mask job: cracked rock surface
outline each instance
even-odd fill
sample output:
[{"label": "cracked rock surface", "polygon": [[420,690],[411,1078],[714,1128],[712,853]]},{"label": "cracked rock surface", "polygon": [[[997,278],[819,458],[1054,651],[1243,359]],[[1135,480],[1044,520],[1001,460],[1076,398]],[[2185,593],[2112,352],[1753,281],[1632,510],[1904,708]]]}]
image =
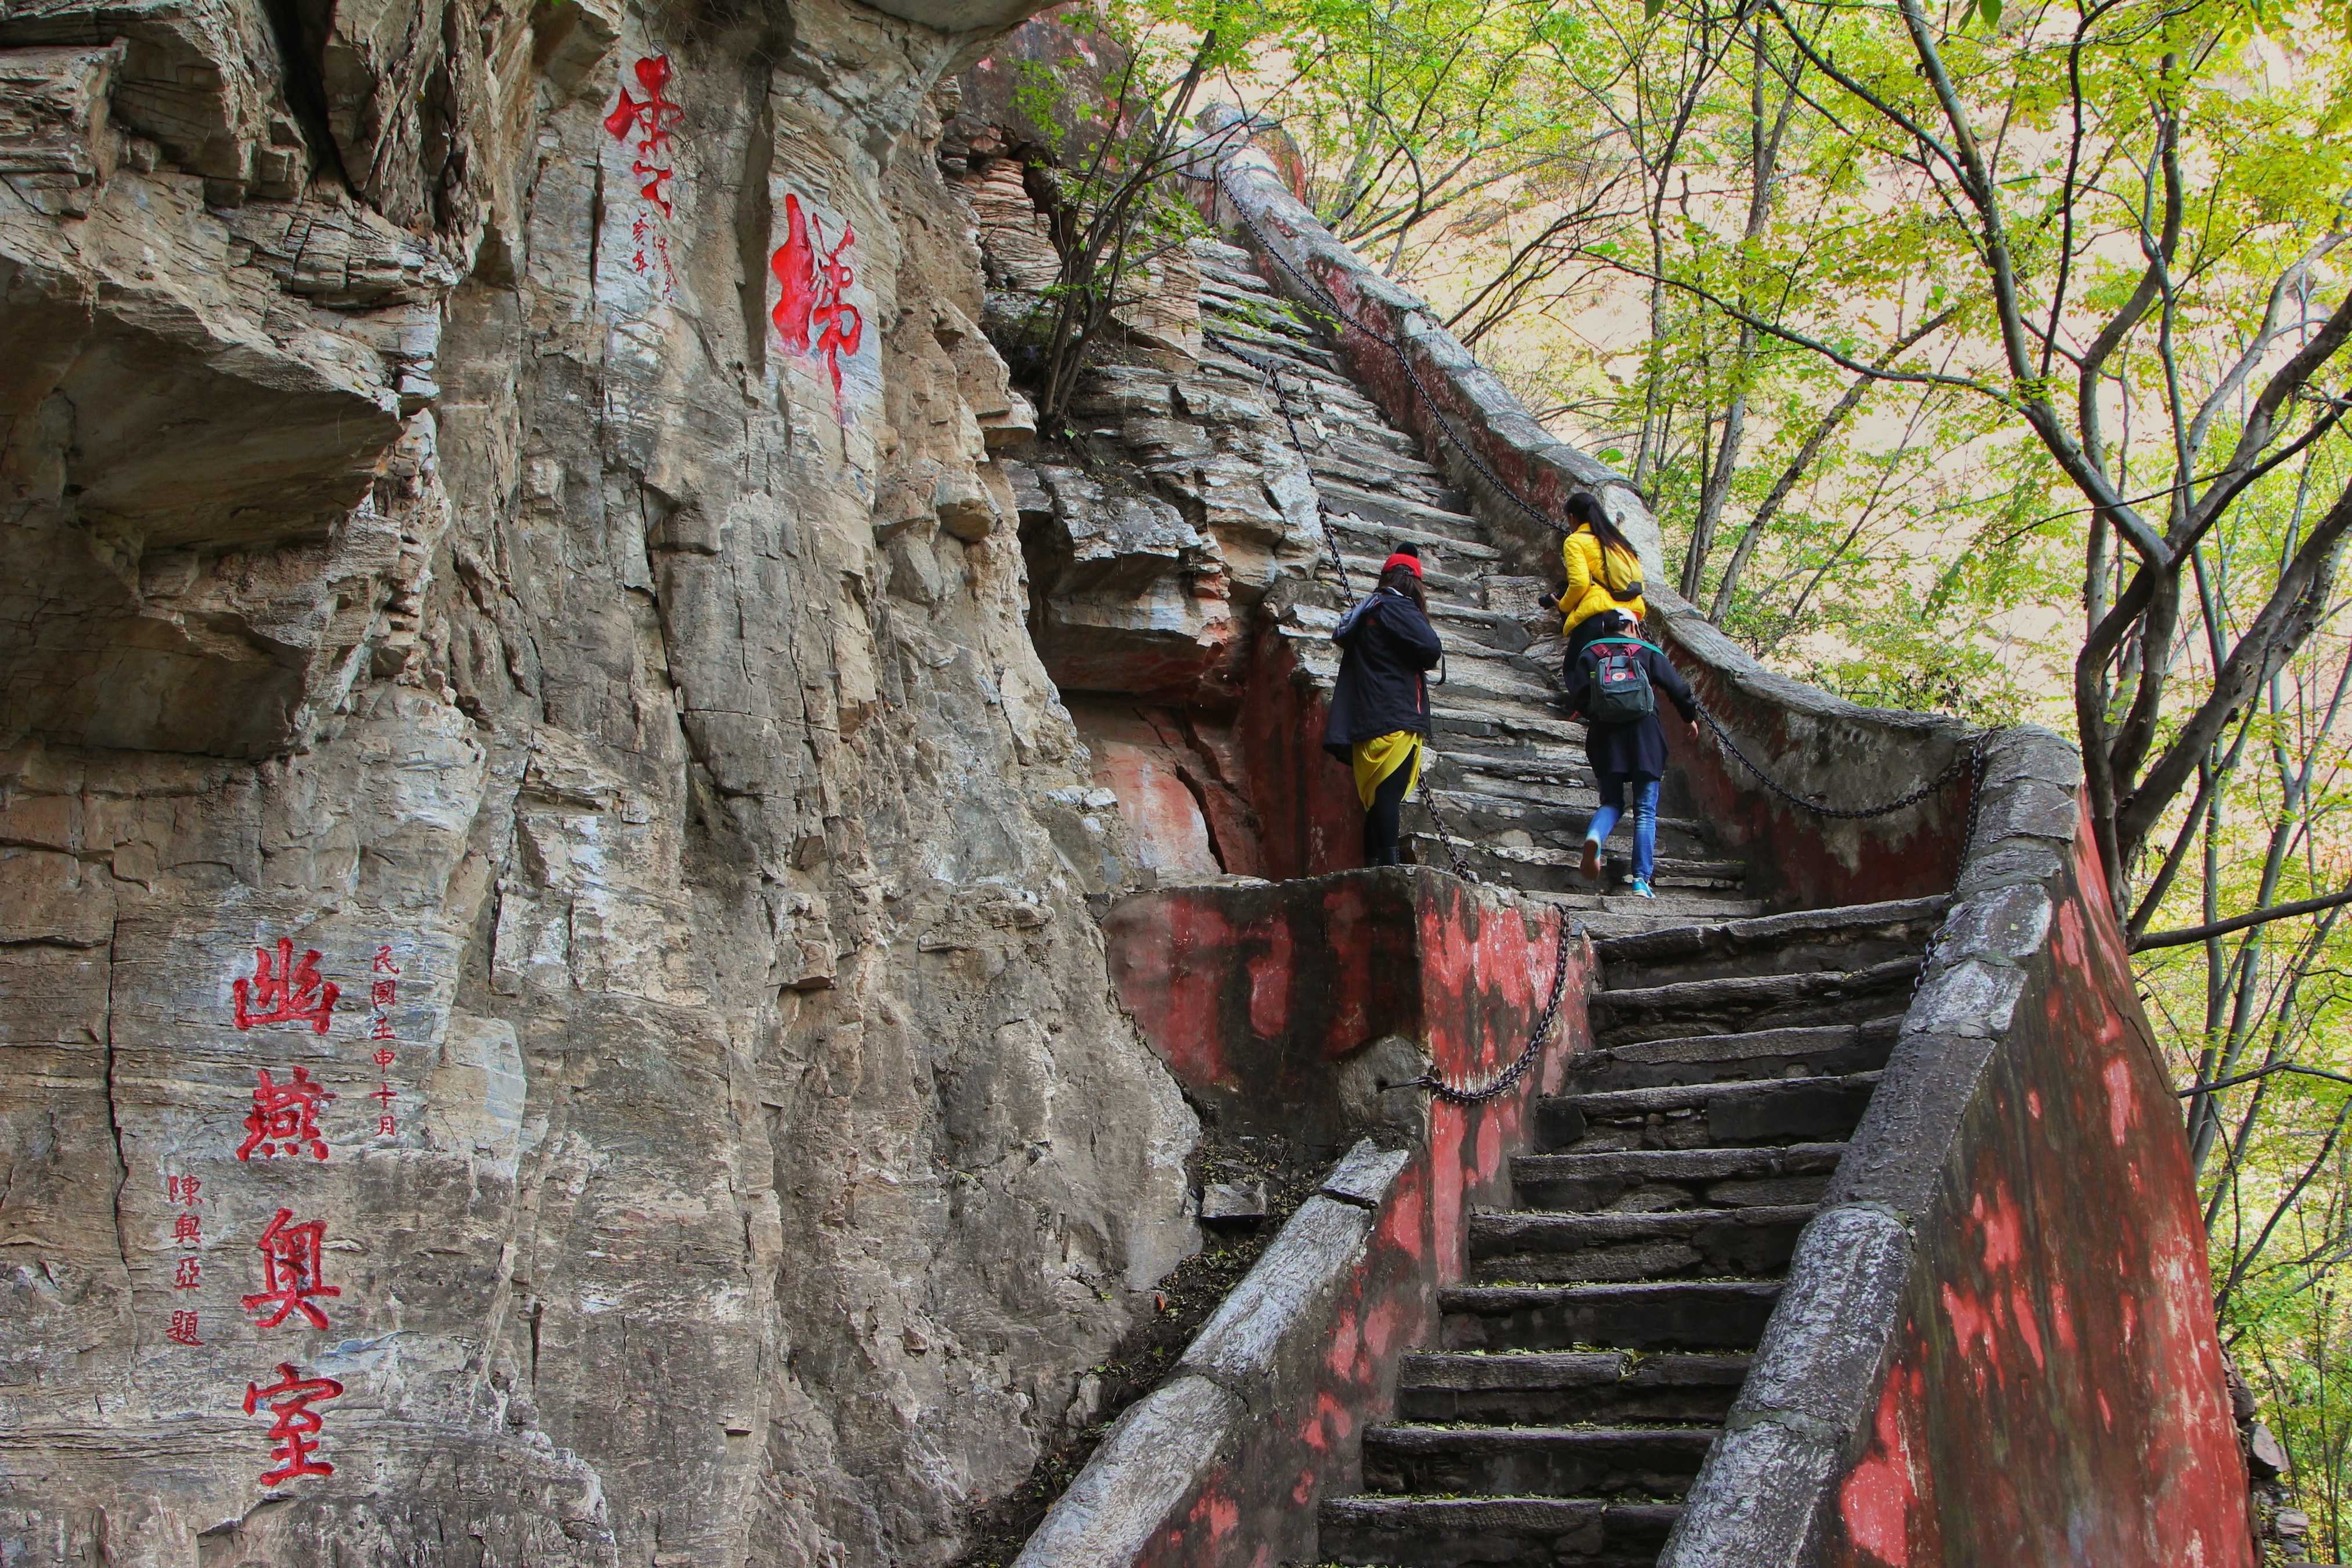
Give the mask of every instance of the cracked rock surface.
[{"label": "cracked rock surface", "polygon": [[478,0],[265,6],[257,0],[28,0],[0,20],[0,1538],[16,1563],[944,1563],[973,1510],[1019,1479],[1096,1363],[1196,1240],[1183,1173],[1196,1122],[1112,999],[1086,903],[1125,851],[1032,642],[1015,489],[995,457],[1027,416],[990,343],[971,212],[936,171],[937,87],[995,16],[982,6],[821,1],[637,11],[608,0],[527,8]]}]

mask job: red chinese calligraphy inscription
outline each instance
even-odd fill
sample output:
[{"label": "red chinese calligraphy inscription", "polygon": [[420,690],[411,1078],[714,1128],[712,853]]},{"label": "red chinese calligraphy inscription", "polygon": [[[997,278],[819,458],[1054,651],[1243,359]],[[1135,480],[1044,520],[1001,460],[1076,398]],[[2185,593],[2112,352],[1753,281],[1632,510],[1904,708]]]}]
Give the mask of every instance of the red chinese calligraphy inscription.
[{"label": "red chinese calligraphy inscription", "polygon": [[191,1309],[171,1311],[167,1338],[171,1342],[184,1346],[201,1348],[205,1342],[199,1337],[198,1313]]},{"label": "red chinese calligraphy inscription", "polygon": [[640,275],[659,280],[666,297],[674,291],[675,276],[667,239],[654,216],[656,209],[662,221],[675,217],[668,185],[676,178],[670,127],[685,118],[684,107],[665,96],[672,72],[666,54],[637,59],[633,68],[644,98],[633,100],[625,84],[622,87],[618,103],[604,121],[608,133],[624,143],[634,143],[631,174],[643,182],[638,191],[645,208],[632,220],[630,266]]},{"label": "red chinese calligraphy inscription", "polygon": [[344,1390],[341,1382],[326,1377],[302,1378],[295,1363],[278,1363],[279,1383],[264,1389],[249,1382],[243,1407],[247,1415],[256,1414],[257,1406],[266,1404],[274,1417],[269,1435],[274,1446],[271,1457],[278,1466],[258,1476],[261,1486],[275,1486],[299,1476],[332,1476],[333,1464],[311,1458],[319,1447],[317,1437],[324,1426],[323,1417],[309,1406],[341,1396]]},{"label": "red chinese calligraphy inscription", "polygon": [[309,1022],[319,1035],[328,1033],[331,1012],[340,991],[331,982],[322,982],[318,973],[319,952],[307,951],[298,963],[292,957],[292,941],[282,937],[278,941],[275,967],[267,950],[257,947],[255,973],[250,980],[240,978],[233,983],[235,1023],[240,1030],[278,1022]]},{"label": "red chinese calligraphy inscription", "polygon": [[258,1082],[253,1092],[253,1107],[243,1122],[248,1135],[235,1153],[238,1160],[247,1162],[257,1150],[266,1158],[297,1154],[306,1147],[318,1161],[328,1159],[328,1148],[316,1125],[317,1106],[337,1097],[309,1080],[306,1069],[297,1065],[288,1084],[274,1083],[268,1068],[257,1068]]},{"label": "red chinese calligraphy inscription", "polygon": [[823,358],[829,371],[838,411],[843,389],[841,358],[857,354],[863,333],[862,313],[845,298],[856,273],[847,257],[855,242],[854,226],[845,222],[839,241],[826,249],[822,222],[814,214],[804,211],[797,195],[786,195],[786,243],[772,253],[771,266],[782,289],[771,317],[782,342],[796,355]]},{"label": "red chinese calligraphy inscription", "polygon": [[340,1288],[323,1284],[321,1272],[324,1222],[316,1220],[294,1225],[292,1210],[280,1207],[257,1244],[264,1258],[264,1290],[241,1298],[247,1312],[275,1311],[254,1319],[257,1329],[277,1328],[290,1313],[299,1312],[316,1329],[329,1328],[328,1316],[316,1303],[318,1298],[340,1297]]}]

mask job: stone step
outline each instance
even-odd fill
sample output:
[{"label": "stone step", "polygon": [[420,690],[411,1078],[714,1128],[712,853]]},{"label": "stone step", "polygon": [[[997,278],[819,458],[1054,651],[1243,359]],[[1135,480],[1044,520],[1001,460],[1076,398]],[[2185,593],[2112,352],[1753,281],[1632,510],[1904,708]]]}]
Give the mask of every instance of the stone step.
[{"label": "stone step", "polygon": [[1637,914],[1645,920],[1640,930],[1742,916],[1760,910],[1760,902],[1721,891],[1667,889],[1648,900],[1624,892],[1555,892],[1539,889],[1522,889],[1526,898],[1565,910],[1586,922],[1587,929],[1598,936],[1622,933],[1602,924],[1607,916]]},{"label": "stone step", "polygon": [[1497,661],[1472,657],[1456,658],[1449,655],[1439,670],[1433,671],[1430,692],[1433,710],[1451,712],[1465,718],[1519,725],[1565,726],[1573,723],[1560,705],[1557,694],[1530,676]]},{"label": "stone step", "polygon": [[[1655,906],[1660,901],[1624,896],[1612,900],[1612,909],[1608,912],[1579,917],[1588,934],[1596,939],[1626,934],[1634,934],[1688,922],[1690,911],[1661,912]],[[1735,899],[1726,894],[1692,894],[1692,902],[1706,899],[1718,900],[1735,909],[1757,907],[1755,901]],[[1529,892],[1530,899],[1544,896]]]},{"label": "stone step", "polygon": [[1517,1212],[1473,1215],[1468,1226],[1468,1248],[1478,1278],[1490,1281],[1557,1282],[1779,1274],[1784,1271],[1800,1233],[1815,1210],[1811,1205],[1711,1210],[1685,1209],[1638,1214]]},{"label": "stone step", "polygon": [[1362,411],[1357,416],[1369,425],[1381,422],[1380,412],[1349,377],[1334,352],[1322,345],[1320,336],[1286,312],[1267,312],[1263,319],[1240,308],[1237,301],[1234,310],[1215,312],[1202,322],[1204,328],[1232,341],[1255,358],[1276,363],[1286,375],[1314,382],[1313,395]]},{"label": "stone step", "polygon": [[1883,1068],[1898,1032],[1902,1015],[1895,1015],[1861,1024],[1763,1030],[1734,1035],[1684,1037],[1591,1051],[1571,1059],[1567,1069],[1578,1093],[1685,1084],[1845,1075]]},{"label": "stone step", "polygon": [[1906,957],[1857,970],[1731,976],[1601,991],[1591,997],[1588,1009],[1595,1044],[1611,1047],[1646,1040],[1714,1033],[1740,1033],[1765,1028],[1858,1022],[1885,1015],[1890,994],[1907,994],[1921,968],[1917,957]]},{"label": "stone step", "polygon": [[1722,1420],[1748,1372],[1751,1358],[1745,1354],[1666,1353],[1648,1356],[1607,1351],[1485,1354],[1414,1353],[1401,1363],[1397,1392],[1398,1415],[1407,1421],[1544,1426],[1591,1421],[1612,1424],[1631,1421],[1716,1422]]},{"label": "stone step", "polygon": [[[1386,447],[1371,445],[1358,437],[1359,427],[1323,421],[1321,431],[1302,423],[1301,435],[1310,468],[1319,476],[1329,476],[1374,492],[1402,488],[1411,494],[1454,495],[1444,474],[1432,464]],[[1466,504],[1440,508],[1446,510],[1467,512]]]},{"label": "stone step", "polygon": [[[1598,884],[1581,877],[1580,853],[1553,847],[1518,847],[1485,838],[1473,838],[1464,857],[1484,879],[1529,891],[1561,893],[1622,891],[1630,888],[1630,846],[1604,857],[1603,878]],[[1737,891],[1742,885],[1745,868],[1736,862],[1683,858],[1662,854],[1654,860],[1653,889],[1661,892]],[[1435,837],[1411,821],[1406,829],[1409,837]],[[1449,825],[1460,838],[1465,827],[1449,817]]]},{"label": "stone step", "polygon": [[1438,732],[1474,741],[1496,742],[1520,738],[1558,746],[1582,743],[1583,726],[1551,710],[1549,714],[1531,706],[1494,704],[1449,710],[1433,704],[1433,716],[1439,725]]},{"label": "stone step", "polygon": [[1583,1498],[1485,1497],[1461,1498],[1356,1497],[1326,1500],[1320,1507],[1318,1557],[1327,1563],[1382,1565],[1392,1568],[1650,1568],[1681,1511],[1679,1505]]},{"label": "stone step", "polygon": [[1560,1148],[1579,1142],[1588,1149],[1672,1149],[1722,1148],[1843,1140],[1858,1122],[1881,1075],[1864,1072],[1841,1076],[1706,1083],[1549,1097],[1538,1102],[1538,1136],[1546,1148]]},{"label": "stone step", "polygon": [[[1589,791],[1580,802],[1573,794],[1555,808],[1526,806],[1505,811],[1481,802],[1483,798],[1444,787],[1424,769],[1424,785],[1438,790],[1440,809],[1445,811],[1449,826],[1503,850],[1580,847],[1582,833],[1595,805]],[[1661,822],[1656,846],[1662,862],[1695,863],[1708,860],[1708,846],[1697,837],[1695,824]],[[1626,864],[1632,850],[1632,826],[1621,823],[1606,843],[1616,869],[1605,884],[1591,885],[1570,878],[1562,890],[1590,887],[1598,891],[1624,889]],[[1422,830],[1422,818],[1408,816],[1408,826]]]},{"label": "stone step", "polygon": [[1422,460],[1425,458],[1418,442],[1410,435],[1394,429],[1352,382],[1328,363],[1299,359],[1288,339],[1276,342],[1249,323],[1227,315],[1203,320],[1204,330],[1211,334],[1196,362],[1203,368],[1242,379],[1264,393],[1267,376],[1278,376],[1293,418],[1300,422],[1302,437],[1315,435],[1308,417],[1320,418],[1327,428],[1378,450]]},{"label": "stone step", "polygon": [[1661,984],[1758,974],[1860,970],[1919,953],[1949,906],[1948,897],[1937,897],[1783,913],[1759,920],[1612,941],[1600,944],[1599,953],[1610,985],[1654,986]]},{"label": "stone step", "polygon": [[[1372,537],[1387,542],[1391,536],[1385,529],[1372,535],[1354,529],[1339,529],[1341,557],[1349,577],[1349,592],[1357,595],[1372,592],[1388,552],[1384,547],[1376,554],[1360,548],[1362,538]],[[1476,607],[1479,590],[1474,575],[1454,574],[1441,554],[1423,562],[1423,584],[1435,611],[1441,595],[1456,600],[1465,607]]]},{"label": "stone step", "polygon": [[[1479,573],[1491,568],[1496,555],[1490,546],[1428,527],[1424,521],[1387,517],[1339,494],[1341,487],[1328,485],[1320,487],[1326,521],[1339,534],[1342,555],[1366,552],[1350,541],[1370,541],[1372,550],[1381,552],[1374,563],[1376,567],[1398,543],[1412,543],[1420,549],[1424,564],[1424,587],[1429,565],[1444,565],[1453,575],[1473,583]],[[1402,510],[1402,507],[1392,506],[1382,511]]]},{"label": "stone step", "polygon": [[1634,1350],[1752,1351],[1781,1288],[1775,1280],[1732,1280],[1556,1285],[1453,1287],[1438,1292],[1444,1347],[1458,1351],[1561,1350],[1597,1344]]},{"label": "stone step", "polygon": [[1643,1500],[1678,1494],[1688,1487],[1718,1432],[1714,1427],[1525,1428],[1383,1426],[1366,1429],[1361,1447],[1362,1471],[1367,1490],[1409,1494],[1590,1497],[1622,1494]]},{"label": "stone step", "polygon": [[1464,557],[1494,564],[1501,562],[1501,552],[1486,542],[1489,536],[1484,524],[1473,516],[1423,505],[1393,494],[1361,488],[1328,479],[1318,487],[1324,493],[1327,507],[1336,512],[1353,512],[1378,526],[1391,526],[1455,542],[1454,549]]},{"label": "stone step", "polygon": [[1514,1190],[1522,1207],[1562,1211],[1656,1212],[1697,1207],[1713,1209],[1808,1204],[1819,1200],[1845,1150],[1843,1142],[1827,1142],[1762,1147],[1593,1151],[1516,1156],[1511,1164]]},{"label": "stone step", "polygon": [[1466,639],[1517,655],[1524,651],[1529,641],[1524,628],[1513,616],[1478,605],[1451,604],[1432,606],[1433,617],[1440,623],[1439,630],[1452,641]]}]

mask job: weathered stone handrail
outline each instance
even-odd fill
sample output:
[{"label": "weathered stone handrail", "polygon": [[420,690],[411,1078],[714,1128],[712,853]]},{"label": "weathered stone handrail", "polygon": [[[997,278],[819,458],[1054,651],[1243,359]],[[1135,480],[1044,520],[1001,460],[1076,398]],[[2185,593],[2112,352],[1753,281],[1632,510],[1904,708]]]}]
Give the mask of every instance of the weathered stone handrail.
[{"label": "weathered stone handrail", "polygon": [[2194,1184],[2165,1068],[2137,1003],[2127,955],[2078,805],[2079,760],[2055,735],[2020,727],[1991,740],[1981,816],[1946,920],[1879,1089],[1793,1258],[1785,1289],[1728,1424],[1693,1489],[1661,1568],[1990,1562],[2245,1563],[2246,1481],[2223,1390]]},{"label": "weathered stone handrail", "polygon": [[1336,1321],[1363,1292],[1349,1289],[1368,1260],[1385,1205],[1412,1155],[1365,1140],[1337,1164],[1316,1194],[1307,1199],[1189,1346],[1171,1379],[1121,1415],[1088,1462],[1027,1542],[1013,1568],[1126,1568],[1126,1564],[1218,1561],[1238,1532],[1244,1502],[1236,1494],[1257,1489],[1229,1475],[1250,1439],[1301,1405],[1311,1409]]}]

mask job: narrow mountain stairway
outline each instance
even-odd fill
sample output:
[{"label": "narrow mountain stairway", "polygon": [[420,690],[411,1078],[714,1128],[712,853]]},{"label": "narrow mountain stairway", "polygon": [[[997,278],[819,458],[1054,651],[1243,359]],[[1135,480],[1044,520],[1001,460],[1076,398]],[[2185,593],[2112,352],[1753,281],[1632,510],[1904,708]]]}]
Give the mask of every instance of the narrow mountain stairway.
[{"label": "narrow mountain stairway", "polygon": [[1655,930],[1601,942],[1604,988],[1590,1000],[1594,1049],[1576,1064],[1568,1093],[1540,1102],[1537,1152],[1512,1163],[1517,1208],[1470,1218],[1466,1285],[1441,1292],[1443,1349],[1404,1359],[1396,1424],[1368,1429],[1361,1442],[1365,1494],[1326,1501],[1320,1519],[1322,1561],[1411,1568],[1653,1564],[1746,1373],[1793,1247],[1874,1089],[1914,987],[1925,944],[1948,901],[1941,897]]},{"label": "narrow mountain stairway", "polygon": [[[1548,658],[1533,654],[1521,614],[1489,601],[1531,591],[1528,580],[1508,578],[1486,527],[1427,458],[1418,439],[1392,424],[1354,381],[1337,354],[1272,289],[1246,251],[1209,241],[1193,241],[1205,344],[1201,362],[1265,398],[1269,370],[1279,384],[1353,594],[1369,592],[1392,543],[1412,542],[1421,549],[1431,615],[1446,647],[1442,683],[1431,687],[1433,731],[1424,777],[1467,865],[1486,882],[1517,889],[1574,911],[1596,935],[1755,914],[1760,906],[1741,897],[1744,866],[1718,854],[1696,821],[1661,816],[1654,900],[1627,892],[1630,823],[1613,839],[1601,884],[1585,881],[1578,866],[1583,827],[1599,801],[1583,752],[1583,729],[1561,710],[1556,641]],[[1416,799],[1405,814],[1408,855],[1425,865],[1452,865],[1426,805]],[[1297,650],[1327,686],[1336,676],[1339,653],[1323,638],[1304,638]]]}]

